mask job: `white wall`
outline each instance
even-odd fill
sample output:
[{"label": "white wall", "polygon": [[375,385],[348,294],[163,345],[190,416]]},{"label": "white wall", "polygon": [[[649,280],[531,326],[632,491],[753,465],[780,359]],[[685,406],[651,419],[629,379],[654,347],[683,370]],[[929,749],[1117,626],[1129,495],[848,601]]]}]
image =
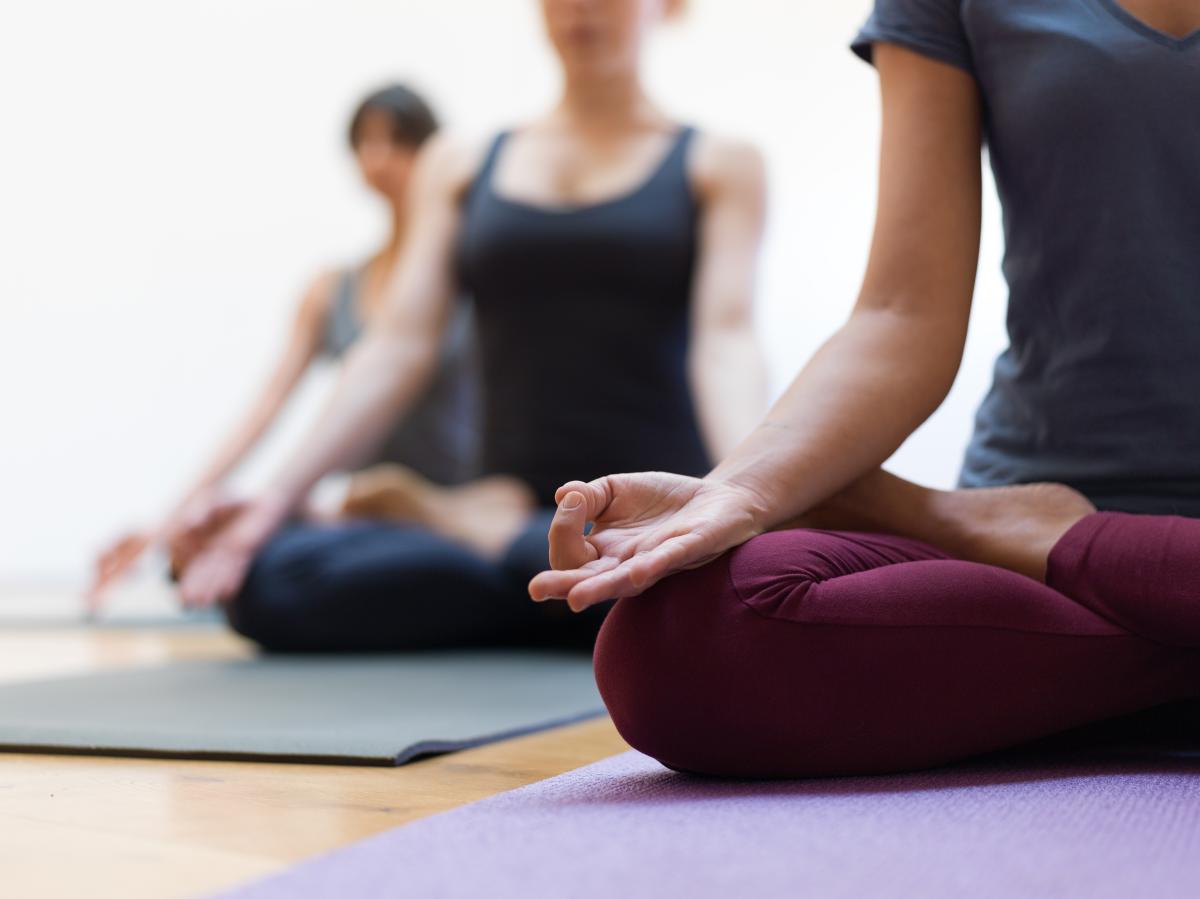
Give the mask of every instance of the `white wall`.
[{"label": "white wall", "polygon": [[[342,139],[345,115],[361,92],[395,76],[411,80],[431,95],[451,126],[483,132],[533,113],[553,98],[557,84],[532,0],[219,0],[185,4],[135,0],[67,1],[21,5],[8,10],[0,37],[0,508],[0,581],[78,581],[93,548],[117,527],[153,515],[187,479],[268,366],[299,290],[318,268],[363,254],[381,232],[380,212],[356,181]],[[774,193],[772,227],[765,257],[760,319],[777,390],[847,313],[860,279],[872,220],[878,101],[873,73],[845,49],[870,0],[695,0],[687,20],[664,31],[652,55],[652,84],[661,101],[687,119],[756,139],[769,155]],[[931,484],[949,485],[1003,333],[995,202],[989,208],[976,314],[964,369],[949,403],[899,452],[894,468]],[[317,377],[278,438],[249,473],[251,483],[301,425],[324,384]]]}]

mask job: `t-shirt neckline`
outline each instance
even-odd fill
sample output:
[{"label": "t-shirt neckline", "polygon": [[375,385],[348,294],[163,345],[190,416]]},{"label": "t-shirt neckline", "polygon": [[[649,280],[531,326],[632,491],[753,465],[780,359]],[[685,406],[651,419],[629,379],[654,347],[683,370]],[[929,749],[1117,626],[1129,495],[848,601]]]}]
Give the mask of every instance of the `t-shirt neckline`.
[{"label": "t-shirt neckline", "polygon": [[1100,0],[1101,5],[1107,10],[1122,24],[1136,33],[1155,42],[1177,50],[1182,50],[1200,42],[1200,27],[1182,36],[1173,35],[1152,26],[1131,12],[1118,0]]}]

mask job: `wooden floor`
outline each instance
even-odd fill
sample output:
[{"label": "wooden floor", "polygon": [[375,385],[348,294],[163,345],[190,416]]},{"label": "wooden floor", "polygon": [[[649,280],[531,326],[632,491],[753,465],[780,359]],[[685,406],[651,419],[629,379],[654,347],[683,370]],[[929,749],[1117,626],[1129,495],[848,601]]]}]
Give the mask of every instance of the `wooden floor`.
[{"label": "wooden floor", "polygon": [[[0,754],[0,895],[15,897],[179,897],[203,894],[269,873],[299,860],[416,819],[576,768],[627,748],[606,718],[389,769],[324,766]],[[87,630],[64,627],[8,627],[0,620],[0,682],[158,663],[175,658],[228,658],[249,654],[249,646],[224,632],[203,630]]]}]

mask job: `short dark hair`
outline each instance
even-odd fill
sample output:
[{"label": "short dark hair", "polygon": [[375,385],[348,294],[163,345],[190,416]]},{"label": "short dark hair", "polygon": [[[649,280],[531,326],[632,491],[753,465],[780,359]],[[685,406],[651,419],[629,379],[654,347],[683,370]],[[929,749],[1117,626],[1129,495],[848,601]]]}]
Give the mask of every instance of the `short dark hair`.
[{"label": "short dark hair", "polygon": [[378,112],[386,114],[391,119],[393,141],[414,148],[418,147],[438,129],[438,121],[429,104],[411,88],[399,83],[386,86],[371,93],[361,100],[351,117],[347,137],[352,149],[357,147],[361,137],[361,129],[368,114]]}]

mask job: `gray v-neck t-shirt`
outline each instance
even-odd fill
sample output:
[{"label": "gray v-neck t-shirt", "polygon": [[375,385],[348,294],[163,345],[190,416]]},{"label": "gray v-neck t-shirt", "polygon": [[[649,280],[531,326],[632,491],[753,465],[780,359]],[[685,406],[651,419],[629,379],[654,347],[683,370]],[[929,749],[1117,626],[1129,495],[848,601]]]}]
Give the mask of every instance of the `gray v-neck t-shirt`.
[{"label": "gray v-neck t-shirt", "polygon": [[984,105],[986,144],[1004,214],[1006,250],[1003,268],[1010,290],[1007,324],[1011,346],[996,361],[993,386],[980,408],[961,474],[961,485],[973,487],[1050,480],[1076,485],[1103,509],[1200,516],[1200,32],[1177,38],[1146,25],[1114,0],[880,0],[852,48],[869,61],[874,42],[896,44],[969,72],[979,84]]}]

